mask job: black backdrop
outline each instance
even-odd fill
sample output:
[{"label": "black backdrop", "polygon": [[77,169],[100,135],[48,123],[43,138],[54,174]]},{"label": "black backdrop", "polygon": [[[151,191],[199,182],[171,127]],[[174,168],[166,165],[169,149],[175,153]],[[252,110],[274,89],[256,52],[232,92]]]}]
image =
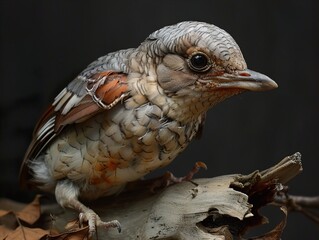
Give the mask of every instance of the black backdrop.
[{"label": "black backdrop", "polygon": [[[33,127],[40,114],[62,88],[89,63],[98,57],[111,51],[136,46],[153,31],[163,26],[186,20],[195,20],[213,23],[229,32],[238,43],[250,68],[268,75],[279,83],[279,88],[271,92],[257,93],[247,93],[233,98],[217,106],[209,112],[203,137],[196,141],[167,168],[177,175],[183,175],[192,167],[195,161],[205,161],[210,169],[200,172],[199,177],[207,177],[231,173],[248,173],[256,169],[264,169],[285,156],[300,151],[303,155],[304,172],[290,183],[290,193],[308,195],[319,195],[317,184],[319,178],[317,168],[319,140],[318,96],[319,86],[319,10],[314,1],[243,0],[171,1],[101,1],[67,0],[61,1],[1,0],[0,11],[0,75],[1,79],[0,110],[1,115],[0,138],[1,167],[0,174],[0,196],[25,201],[31,199],[31,194],[18,188],[18,170],[25,150],[30,140]],[[315,224],[307,222],[302,215],[290,214],[288,221],[288,226],[283,239],[314,239],[319,232]]]}]

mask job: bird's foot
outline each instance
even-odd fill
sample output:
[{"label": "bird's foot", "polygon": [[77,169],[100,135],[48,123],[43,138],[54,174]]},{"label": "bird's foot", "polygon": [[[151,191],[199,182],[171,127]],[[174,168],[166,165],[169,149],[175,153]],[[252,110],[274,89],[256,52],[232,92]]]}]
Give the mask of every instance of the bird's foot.
[{"label": "bird's foot", "polygon": [[89,236],[91,237],[96,233],[97,227],[101,227],[105,229],[112,228],[117,228],[118,232],[121,232],[121,226],[119,222],[120,221],[114,220],[106,222],[102,221],[98,215],[92,210],[90,209],[86,209],[88,210],[79,214],[79,218],[80,226],[82,227],[84,222],[87,222],[89,229]]},{"label": "bird's foot", "polygon": [[151,188],[151,192],[156,192],[156,189],[159,188],[164,188],[174,184],[179,183],[184,181],[188,181],[192,180],[194,175],[199,172],[200,169],[202,168],[206,170],[207,170],[207,167],[205,163],[200,161],[198,162],[196,162],[194,166],[188,173],[188,174],[183,177],[177,177],[175,176],[170,172],[169,171],[164,174],[160,179],[156,179],[152,185]]}]

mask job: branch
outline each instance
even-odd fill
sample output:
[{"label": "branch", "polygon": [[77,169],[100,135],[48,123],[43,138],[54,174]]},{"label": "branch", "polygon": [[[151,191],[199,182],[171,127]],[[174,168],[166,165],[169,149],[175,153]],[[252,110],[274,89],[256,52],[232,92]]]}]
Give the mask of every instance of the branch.
[{"label": "branch", "polygon": [[[87,204],[105,221],[118,219],[122,226],[122,232],[118,233],[116,229],[98,229],[98,239],[214,239],[222,237],[229,239],[244,235],[247,230],[255,226],[265,223],[265,218],[259,215],[259,209],[267,204],[272,203],[284,189],[283,185],[302,171],[301,155],[297,153],[284,159],[274,166],[261,172],[257,171],[247,175],[236,174],[184,182],[168,187],[154,194],[150,193],[148,186],[150,181],[139,181],[130,185],[127,191],[118,196],[98,200]],[[77,218],[77,213],[66,209],[62,214],[58,214],[55,218],[54,227],[59,231],[71,234],[84,229],[75,225],[66,232],[65,228],[72,219]],[[285,220],[272,231],[262,237],[280,236],[285,225]],[[56,239],[53,234],[50,239]],[[277,202],[281,206],[286,204]]]},{"label": "branch", "polygon": [[314,222],[319,226],[319,211],[318,213],[319,205],[319,196],[315,196],[311,197],[307,196],[300,196],[290,195],[286,192],[287,190],[286,188],[286,191],[281,192],[277,194],[274,199],[274,204],[280,205],[282,206],[286,206],[289,212],[293,212],[293,211],[301,213]]}]

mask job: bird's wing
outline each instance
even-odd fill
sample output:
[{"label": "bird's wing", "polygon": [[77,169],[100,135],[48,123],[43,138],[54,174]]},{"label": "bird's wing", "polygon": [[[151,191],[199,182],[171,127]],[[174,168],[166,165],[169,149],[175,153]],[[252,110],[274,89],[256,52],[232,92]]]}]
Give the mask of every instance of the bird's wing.
[{"label": "bird's wing", "polygon": [[199,124],[198,129],[195,136],[196,139],[200,139],[202,136],[203,131],[206,119],[206,113],[203,113],[199,118],[198,120]]},{"label": "bird's wing", "polygon": [[42,151],[66,125],[84,121],[90,118],[99,112],[111,109],[114,106],[129,95],[127,80],[127,74],[113,71],[104,71],[95,74],[89,77],[78,76],[65,88],[58,94],[53,103],[43,115],[34,129],[32,141],[24,157],[23,163],[20,172],[21,183],[23,184],[28,175],[26,167],[28,160],[36,158]]}]

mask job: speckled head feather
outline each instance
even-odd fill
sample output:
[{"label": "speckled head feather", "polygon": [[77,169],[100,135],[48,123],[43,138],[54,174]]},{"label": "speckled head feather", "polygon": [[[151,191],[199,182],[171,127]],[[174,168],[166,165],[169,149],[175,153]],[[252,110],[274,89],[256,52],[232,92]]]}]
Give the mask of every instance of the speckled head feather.
[{"label": "speckled head feather", "polygon": [[233,38],[225,31],[214,25],[202,22],[190,21],[185,21],[174,25],[168,26],[154,32],[141,44],[141,48],[147,47],[150,49],[150,53],[158,56],[162,56],[168,53],[176,53],[180,55],[185,55],[187,50],[191,47],[195,47],[204,49],[205,48],[209,55],[210,55],[217,59],[219,64],[229,71],[246,69],[247,66],[239,47]]}]

